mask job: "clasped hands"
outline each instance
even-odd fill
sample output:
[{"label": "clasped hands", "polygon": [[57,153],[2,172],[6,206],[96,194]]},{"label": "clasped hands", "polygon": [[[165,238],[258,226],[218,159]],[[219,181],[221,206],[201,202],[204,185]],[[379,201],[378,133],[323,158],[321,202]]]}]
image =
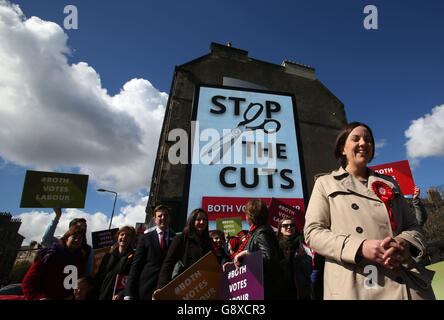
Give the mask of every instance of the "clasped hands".
[{"label": "clasped hands", "polygon": [[398,237],[393,238],[391,237],[387,237],[382,240],[365,240],[362,244],[358,253],[363,257],[369,260],[376,262],[384,267],[392,270],[399,267],[400,265],[410,257],[410,245],[405,239]]}]

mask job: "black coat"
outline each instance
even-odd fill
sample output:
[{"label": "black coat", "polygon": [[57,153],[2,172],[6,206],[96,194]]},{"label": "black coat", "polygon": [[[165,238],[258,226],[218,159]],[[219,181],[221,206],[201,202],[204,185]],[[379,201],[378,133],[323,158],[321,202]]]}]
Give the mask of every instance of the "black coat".
[{"label": "black coat", "polygon": [[[112,300],[116,279],[118,274],[128,275],[133,259],[134,255],[134,251],[132,248],[128,248],[123,254],[119,255],[115,250],[114,253],[108,253],[104,256],[102,260],[99,268],[95,276],[95,290],[97,291],[99,300]],[[120,292],[119,294],[123,299],[123,292]]]},{"label": "black coat", "polygon": [[288,238],[282,238],[280,244],[279,256],[282,275],[284,283],[283,299],[298,299],[298,293],[296,283],[299,283],[298,274],[302,272],[299,268],[301,257],[302,256],[297,256],[297,260],[299,263],[296,263],[295,258],[295,254],[299,249],[303,236],[297,233],[293,236]]},{"label": "black coat", "polygon": [[[156,288],[158,279],[158,275],[165,257],[162,253],[156,228],[148,233],[144,234],[139,238],[133,264],[130,271],[125,290],[125,296],[131,296],[135,299],[142,300],[152,300],[152,294]],[[175,234],[174,230],[169,229],[169,247],[171,247],[171,243]]]},{"label": "black coat", "polygon": [[248,241],[244,249],[251,253],[259,250],[262,252],[263,262],[264,288],[264,299],[280,299],[282,294],[283,282],[282,276],[280,270],[279,248],[279,244],[275,233],[270,226],[265,224],[258,227],[251,233]]},{"label": "black coat", "polygon": [[167,255],[160,271],[159,278],[157,285],[157,288],[162,288],[171,281],[172,274],[175,266],[178,261],[181,260],[186,268],[189,267],[210,251],[211,251],[210,238],[206,238],[201,241],[198,240],[197,235],[191,236],[187,236],[183,233],[176,236],[173,241],[168,251]]},{"label": "black coat", "polygon": [[219,265],[223,266],[226,262],[230,262],[232,261],[230,257],[228,255],[223,246],[219,248],[218,248],[216,253],[215,254],[218,261]]}]

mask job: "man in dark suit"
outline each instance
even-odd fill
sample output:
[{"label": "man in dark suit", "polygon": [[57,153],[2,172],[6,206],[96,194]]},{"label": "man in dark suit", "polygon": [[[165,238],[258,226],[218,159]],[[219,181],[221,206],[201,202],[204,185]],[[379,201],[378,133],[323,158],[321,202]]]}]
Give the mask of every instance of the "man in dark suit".
[{"label": "man in dark suit", "polygon": [[170,220],[169,208],[163,205],[159,205],[154,210],[153,220],[156,226],[147,230],[138,240],[137,247],[132,265],[130,271],[125,289],[125,300],[151,300],[152,294],[156,288],[158,279],[158,275],[168,247],[175,235],[175,232],[169,228]]}]

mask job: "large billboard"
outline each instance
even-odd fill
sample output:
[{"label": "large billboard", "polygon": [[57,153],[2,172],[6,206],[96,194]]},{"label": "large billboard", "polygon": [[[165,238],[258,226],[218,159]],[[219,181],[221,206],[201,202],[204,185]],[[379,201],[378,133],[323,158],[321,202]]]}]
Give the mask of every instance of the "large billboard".
[{"label": "large billboard", "polygon": [[184,204],[187,216],[193,209],[201,207],[208,211],[210,222],[230,217],[241,217],[245,221],[244,206],[249,199],[260,198],[268,204],[274,198],[305,212],[306,188],[295,99],[291,94],[230,87],[200,85],[196,89],[193,105],[193,117],[188,168],[184,197]]}]

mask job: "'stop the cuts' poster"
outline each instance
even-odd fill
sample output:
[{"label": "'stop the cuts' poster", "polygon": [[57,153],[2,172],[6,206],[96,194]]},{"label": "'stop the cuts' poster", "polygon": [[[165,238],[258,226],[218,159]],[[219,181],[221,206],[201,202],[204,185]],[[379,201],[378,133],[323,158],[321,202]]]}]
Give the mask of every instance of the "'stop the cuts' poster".
[{"label": "'stop the cuts' poster", "polygon": [[305,179],[304,174],[295,100],[292,95],[272,92],[226,87],[200,86],[196,90],[194,103],[191,148],[189,179],[189,185],[185,192],[188,207],[187,214],[196,208],[201,207],[207,211],[211,220],[240,216],[244,219],[244,206],[249,199],[260,198],[268,204],[272,198],[276,198],[305,212],[304,198],[305,194]]}]

